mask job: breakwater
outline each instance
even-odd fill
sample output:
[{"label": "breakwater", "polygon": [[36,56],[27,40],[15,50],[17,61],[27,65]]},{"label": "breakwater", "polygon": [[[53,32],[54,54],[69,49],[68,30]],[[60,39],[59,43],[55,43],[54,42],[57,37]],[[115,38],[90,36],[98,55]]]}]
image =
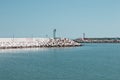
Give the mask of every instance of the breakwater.
[{"label": "breakwater", "polygon": [[69,47],[80,46],[81,44],[69,39],[63,38],[54,39],[52,38],[0,38],[0,49],[4,49],[15,48],[31,48],[46,47]]},{"label": "breakwater", "polygon": [[120,38],[83,38],[85,39],[81,38],[80,38],[73,40],[79,43],[120,43]]}]

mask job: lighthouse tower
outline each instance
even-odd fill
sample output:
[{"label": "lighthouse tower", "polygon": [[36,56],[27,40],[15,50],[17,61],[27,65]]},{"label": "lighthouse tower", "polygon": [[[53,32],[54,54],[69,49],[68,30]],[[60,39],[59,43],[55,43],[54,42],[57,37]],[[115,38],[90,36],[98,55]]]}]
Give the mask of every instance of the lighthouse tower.
[{"label": "lighthouse tower", "polygon": [[56,29],[54,29],[53,32],[53,38],[56,39]]}]

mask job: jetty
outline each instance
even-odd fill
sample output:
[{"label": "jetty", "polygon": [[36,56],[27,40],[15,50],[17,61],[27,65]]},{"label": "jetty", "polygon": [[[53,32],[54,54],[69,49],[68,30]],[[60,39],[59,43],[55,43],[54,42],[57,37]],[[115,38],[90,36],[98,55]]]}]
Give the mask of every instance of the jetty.
[{"label": "jetty", "polygon": [[4,49],[19,48],[34,48],[49,47],[70,47],[81,46],[81,44],[69,39],[65,38],[0,38],[0,49]]},{"label": "jetty", "polygon": [[120,38],[80,38],[73,40],[79,43],[120,43]]},{"label": "jetty", "polygon": [[120,43],[120,38],[118,37],[107,37],[99,38],[101,37],[95,38],[91,38],[85,37],[85,33],[83,33],[83,37],[81,38],[74,39],[75,42],[82,43]]}]

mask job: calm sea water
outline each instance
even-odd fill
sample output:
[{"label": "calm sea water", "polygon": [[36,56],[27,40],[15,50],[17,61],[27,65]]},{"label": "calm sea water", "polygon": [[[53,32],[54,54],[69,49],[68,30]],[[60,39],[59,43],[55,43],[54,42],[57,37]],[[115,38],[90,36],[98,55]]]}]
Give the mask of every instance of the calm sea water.
[{"label": "calm sea water", "polygon": [[81,47],[61,48],[53,48],[35,49],[9,50],[0,50],[0,80],[120,80],[120,44],[85,44],[85,45]]}]

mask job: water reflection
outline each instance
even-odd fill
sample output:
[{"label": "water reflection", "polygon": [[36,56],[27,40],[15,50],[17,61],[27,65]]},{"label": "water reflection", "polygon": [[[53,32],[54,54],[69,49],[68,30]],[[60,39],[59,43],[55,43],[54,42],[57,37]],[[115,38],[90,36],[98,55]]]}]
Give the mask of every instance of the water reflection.
[{"label": "water reflection", "polygon": [[21,48],[19,49],[0,49],[0,53],[18,53],[25,52],[23,53],[28,52],[41,51],[45,51],[49,49],[47,48]]}]

